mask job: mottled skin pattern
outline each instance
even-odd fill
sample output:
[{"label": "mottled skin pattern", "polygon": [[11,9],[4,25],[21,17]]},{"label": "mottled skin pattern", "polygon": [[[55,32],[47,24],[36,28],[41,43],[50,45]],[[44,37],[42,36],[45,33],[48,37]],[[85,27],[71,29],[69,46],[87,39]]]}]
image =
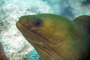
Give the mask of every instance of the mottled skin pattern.
[{"label": "mottled skin pattern", "polygon": [[18,22],[16,24],[17,27],[28,41],[36,50],[43,60],[85,60],[86,56],[87,57],[90,46],[89,47],[90,42],[89,38],[90,40],[90,38],[88,34],[80,27],[77,24],[70,20],[62,16],[51,14],[41,14],[37,15],[28,15],[20,17]]}]

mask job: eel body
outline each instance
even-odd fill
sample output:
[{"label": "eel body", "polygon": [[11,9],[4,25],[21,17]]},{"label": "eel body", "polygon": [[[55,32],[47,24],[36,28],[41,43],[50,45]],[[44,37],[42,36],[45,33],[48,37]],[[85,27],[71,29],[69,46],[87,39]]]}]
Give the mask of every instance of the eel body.
[{"label": "eel body", "polygon": [[90,34],[90,16],[88,15],[83,15],[81,16],[80,16],[74,19],[74,21],[86,31],[88,31],[86,32]]},{"label": "eel body", "polygon": [[79,25],[65,17],[59,15],[49,14],[41,14],[37,15],[30,15],[22,16],[20,17],[18,22],[16,24],[17,28],[20,30],[23,35],[27,40],[36,50],[43,60],[85,60],[88,54],[90,46],[89,47],[90,41],[90,37],[88,33],[84,30]]}]

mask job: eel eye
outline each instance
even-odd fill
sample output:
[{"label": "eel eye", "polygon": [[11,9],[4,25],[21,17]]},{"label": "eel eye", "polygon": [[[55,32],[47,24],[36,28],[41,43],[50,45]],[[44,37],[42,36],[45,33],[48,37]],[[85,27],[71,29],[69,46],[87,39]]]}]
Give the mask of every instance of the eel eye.
[{"label": "eel eye", "polygon": [[34,24],[36,27],[40,26],[41,22],[40,20],[36,20]]}]

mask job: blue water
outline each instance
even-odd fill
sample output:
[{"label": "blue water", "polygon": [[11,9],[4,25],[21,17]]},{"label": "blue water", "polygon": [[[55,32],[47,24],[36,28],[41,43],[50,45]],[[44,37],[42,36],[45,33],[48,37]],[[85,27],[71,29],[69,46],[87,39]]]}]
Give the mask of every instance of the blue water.
[{"label": "blue water", "polygon": [[38,54],[35,49],[34,51],[33,49],[33,52],[32,50],[30,54],[27,58],[27,60],[43,60]]}]

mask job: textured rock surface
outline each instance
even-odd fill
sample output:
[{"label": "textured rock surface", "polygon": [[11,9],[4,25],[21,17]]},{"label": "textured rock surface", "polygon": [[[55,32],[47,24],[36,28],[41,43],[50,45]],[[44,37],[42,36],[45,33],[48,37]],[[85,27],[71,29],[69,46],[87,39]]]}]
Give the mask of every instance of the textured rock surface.
[{"label": "textured rock surface", "polygon": [[[10,60],[22,60],[27,57],[26,55],[30,53],[30,52],[33,48],[25,39],[17,29],[16,26],[16,22],[20,16],[25,15],[33,14],[44,13],[51,13],[49,12],[53,13],[52,12],[50,8],[46,3],[41,1],[42,0],[26,0],[28,1],[24,0],[18,0],[20,1],[16,0],[0,0],[0,5],[1,3],[0,8],[0,42],[3,44],[6,55],[8,56]],[[48,10],[45,10],[46,9]],[[36,56],[37,58],[37,55]]]},{"label": "textured rock surface", "polygon": [[8,57],[5,55],[2,44],[0,42],[0,60],[8,60]]}]

